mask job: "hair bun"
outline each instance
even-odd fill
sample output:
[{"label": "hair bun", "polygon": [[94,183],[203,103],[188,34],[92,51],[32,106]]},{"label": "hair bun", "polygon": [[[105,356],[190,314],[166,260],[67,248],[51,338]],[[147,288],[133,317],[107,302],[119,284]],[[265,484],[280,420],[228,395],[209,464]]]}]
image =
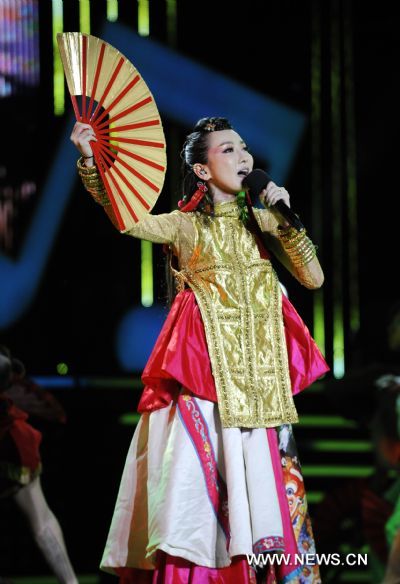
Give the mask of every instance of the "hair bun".
[{"label": "hair bun", "polygon": [[193,131],[196,132],[207,132],[224,130],[229,129],[233,129],[232,125],[227,118],[221,117],[204,117],[199,120],[196,124]]}]

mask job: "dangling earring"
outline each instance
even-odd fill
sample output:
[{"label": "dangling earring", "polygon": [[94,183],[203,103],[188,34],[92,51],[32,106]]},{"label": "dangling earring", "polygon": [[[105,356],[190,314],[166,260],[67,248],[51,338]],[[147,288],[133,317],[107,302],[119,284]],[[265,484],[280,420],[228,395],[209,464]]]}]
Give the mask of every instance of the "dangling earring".
[{"label": "dangling earring", "polygon": [[195,209],[199,203],[203,198],[208,189],[205,183],[200,180],[197,184],[197,189],[193,195],[188,203],[179,209],[183,212],[189,212]]},{"label": "dangling earring", "polygon": [[198,190],[200,190],[205,194],[207,191],[208,193],[208,188],[205,182],[203,181],[198,181],[197,184]]}]

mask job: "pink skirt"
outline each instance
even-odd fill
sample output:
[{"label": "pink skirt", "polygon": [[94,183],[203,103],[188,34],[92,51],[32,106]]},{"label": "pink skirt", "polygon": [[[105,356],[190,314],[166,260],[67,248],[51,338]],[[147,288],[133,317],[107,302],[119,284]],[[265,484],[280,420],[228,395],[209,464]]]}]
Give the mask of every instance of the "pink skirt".
[{"label": "pink skirt", "polygon": [[[138,413],[150,412],[165,406],[178,395],[181,385],[191,390],[193,394],[203,399],[217,402],[216,390],[210,362],[202,317],[192,289],[186,289],[177,294],[172,306],[142,375],[144,390],[138,406]],[[318,347],[310,334],[308,329],[289,300],[282,293],[282,307],[293,396],[310,385],[329,370],[328,366]]]},{"label": "pink skirt", "polygon": [[253,584],[255,580],[256,559],[262,554],[287,554],[287,563],[270,565],[264,582],[320,584],[318,566],[301,564],[297,555],[314,554],[315,549],[303,478],[291,427],[287,424],[276,428],[222,428],[219,417],[217,403],[195,397],[185,388],[181,388],[179,396],[165,407],[142,415],[136,428],[127,457],[111,526],[101,564],[103,570],[119,575],[122,582],[143,583],[184,584],[213,582],[221,584]]},{"label": "pink skirt", "polygon": [[[188,288],[177,295],[142,376],[145,386],[138,408],[142,415],[133,437],[122,478],[112,523],[101,565],[103,570],[119,575],[121,583],[172,584],[256,584],[255,567],[249,560],[250,554],[281,553],[290,554],[290,564],[269,566],[264,573],[265,584],[298,582],[318,584],[320,580],[318,566],[300,565],[295,554],[312,554],[315,549],[301,469],[290,425],[264,429],[222,428],[219,418],[217,398],[200,311],[193,292]],[[293,392],[298,393],[327,371],[328,367],[302,320],[287,299],[283,296],[283,311]]]}]

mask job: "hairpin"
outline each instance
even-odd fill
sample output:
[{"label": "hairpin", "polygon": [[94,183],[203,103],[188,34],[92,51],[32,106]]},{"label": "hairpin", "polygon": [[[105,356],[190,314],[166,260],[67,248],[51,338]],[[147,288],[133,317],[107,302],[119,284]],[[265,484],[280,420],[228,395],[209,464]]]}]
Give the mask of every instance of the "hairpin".
[{"label": "hairpin", "polygon": [[216,126],[216,124],[212,122],[208,122],[204,128],[204,130],[209,131],[214,131]]}]

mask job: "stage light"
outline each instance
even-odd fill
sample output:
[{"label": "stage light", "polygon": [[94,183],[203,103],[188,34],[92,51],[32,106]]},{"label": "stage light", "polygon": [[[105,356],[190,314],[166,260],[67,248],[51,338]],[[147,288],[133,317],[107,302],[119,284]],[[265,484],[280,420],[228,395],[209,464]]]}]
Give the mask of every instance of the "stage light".
[{"label": "stage light", "polygon": [[149,0],[138,0],[138,32],[140,36],[148,36],[150,31],[149,32],[150,27],[149,18]]},{"label": "stage light", "polygon": [[59,375],[67,375],[69,369],[66,363],[65,363],[62,362],[57,364],[57,368],[56,368]]},{"label": "stage light", "polygon": [[152,242],[143,240],[141,243],[141,302],[143,306],[148,307],[152,305],[154,300],[153,279],[153,246]]},{"label": "stage light", "polygon": [[80,32],[90,34],[90,4],[89,0],[79,0],[79,8],[80,28]]},{"label": "stage light", "polygon": [[111,22],[114,22],[118,20],[118,0],[107,0],[107,20]]},{"label": "stage light", "polygon": [[64,75],[59,51],[57,43],[57,33],[63,32],[63,5],[62,0],[52,0],[52,23],[53,45],[53,91],[54,113],[56,116],[60,116],[64,114],[65,106]]},{"label": "stage light", "polygon": [[134,426],[138,424],[141,417],[141,414],[137,413],[128,413],[121,415],[119,419],[119,424],[127,426]]}]

